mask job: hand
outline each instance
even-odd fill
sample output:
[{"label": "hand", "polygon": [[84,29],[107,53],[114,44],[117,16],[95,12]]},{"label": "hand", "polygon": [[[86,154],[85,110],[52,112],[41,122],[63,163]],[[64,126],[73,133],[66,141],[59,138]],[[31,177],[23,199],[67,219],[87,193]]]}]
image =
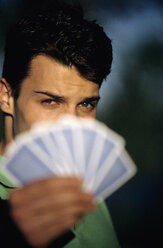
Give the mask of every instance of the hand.
[{"label": "hand", "polygon": [[35,247],[44,247],[51,241],[55,238],[62,234],[69,229],[75,224],[80,221],[83,215],[88,212],[94,210],[94,204],[92,196],[90,194],[83,192],[82,187],[82,183],[80,179],[73,177],[53,177],[51,178],[45,179],[32,183],[12,192],[9,199],[11,206],[11,215],[19,228],[22,232],[29,243]]}]

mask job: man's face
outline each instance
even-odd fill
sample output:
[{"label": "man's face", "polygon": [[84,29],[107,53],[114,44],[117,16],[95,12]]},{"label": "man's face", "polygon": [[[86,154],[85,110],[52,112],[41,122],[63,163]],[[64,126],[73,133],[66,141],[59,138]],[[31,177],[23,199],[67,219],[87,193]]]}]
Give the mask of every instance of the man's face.
[{"label": "man's face", "polygon": [[30,129],[33,123],[38,122],[45,122],[54,121],[58,119],[62,114],[69,114],[74,115],[80,117],[88,117],[95,118],[97,105],[99,98],[99,86],[96,84],[81,77],[77,71],[73,66],[70,68],[61,64],[46,56],[40,55],[32,59],[29,75],[22,83],[20,93],[18,98],[15,103],[14,116],[14,135],[15,135],[24,131]]}]

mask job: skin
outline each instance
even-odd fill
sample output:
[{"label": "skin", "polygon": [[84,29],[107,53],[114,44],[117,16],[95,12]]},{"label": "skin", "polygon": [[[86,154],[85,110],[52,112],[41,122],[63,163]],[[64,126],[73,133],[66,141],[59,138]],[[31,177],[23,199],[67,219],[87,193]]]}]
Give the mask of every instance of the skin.
[{"label": "skin", "polygon": [[[67,67],[46,56],[40,55],[32,59],[29,74],[22,83],[20,94],[17,101],[14,100],[10,86],[4,78],[1,79],[0,88],[0,104],[2,111],[6,113],[6,125],[8,137],[6,135],[2,144],[4,150],[5,145],[14,140],[15,135],[30,129],[33,124],[37,122],[48,122],[55,121],[63,114],[69,114],[80,117],[87,118],[85,117],[96,118],[96,113],[97,105],[99,98],[99,86],[96,84],[83,78],[74,67]],[[71,228],[75,224],[79,222],[84,214],[91,211],[95,208],[94,200],[92,195],[83,191],[82,186],[82,182],[79,178],[71,177],[56,178],[52,177],[47,179],[37,181],[12,192],[9,199],[11,206],[11,215],[29,243],[35,247],[46,247],[49,242]]]}]

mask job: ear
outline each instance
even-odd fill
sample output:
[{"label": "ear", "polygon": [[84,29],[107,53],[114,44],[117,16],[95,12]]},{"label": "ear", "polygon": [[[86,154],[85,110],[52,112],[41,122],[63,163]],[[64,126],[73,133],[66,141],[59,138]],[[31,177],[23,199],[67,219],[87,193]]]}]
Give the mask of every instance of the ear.
[{"label": "ear", "polygon": [[1,78],[0,81],[0,109],[5,113],[13,116],[14,114],[14,99],[12,95],[12,91],[10,86],[7,82],[5,78]]}]

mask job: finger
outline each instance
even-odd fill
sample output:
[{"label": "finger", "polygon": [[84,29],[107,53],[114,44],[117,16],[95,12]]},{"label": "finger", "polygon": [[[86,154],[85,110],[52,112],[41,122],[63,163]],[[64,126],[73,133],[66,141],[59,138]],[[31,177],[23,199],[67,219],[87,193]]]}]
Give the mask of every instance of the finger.
[{"label": "finger", "polygon": [[41,198],[43,198],[44,195],[51,194],[52,191],[54,195],[60,188],[60,190],[65,189],[73,188],[77,190],[81,187],[81,179],[73,177],[53,177],[51,178],[45,179],[34,182],[21,188],[14,191],[10,194],[10,196],[9,200],[12,205],[19,205],[28,203],[29,198],[31,200],[29,201],[35,200]]},{"label": "finger", "polygon": [[57,224],[56,225],[40,226],[39,232],[37,228],[35,229],[31,229],[27,231],[24,232],[25,237],[32,246],[37,247],[47,246],[48,243],[59,236],[63,234],[76,224],[79,220],[78,218],[65,218],[64,222],[59,221],[55,223]]},{"label": "finger", "polygon": [[73,211],[68,210],[64,211],[64,210],[53,213],[51,212],[46,212],[40,216],[41,215],[28,215],[28,212],[26,215],[22,214],[16,214],[13,210],[12,212],[12,216],[15,221],[16,219],[16,223],[20,228],[22,230],[25,232],[29,232],[32,230],[37,230],[38,232],[42,229],[45,229],[50,227],[51,226],[56,226],[56,229],[61,222],[63,226],[64,226],[66,222],[66,219],[76,219],[76,221],[80,219],[83,214],[83,210],[81,213],[82,207],[81,209],[77,208],[74,208]]},{"label": "finger", "polygon": [[74,205],[86,205],[87,206],[92,205],[90,206],[94,205],[94,201],[93,196],[85,192],[79,191],[75,191],[71,189],[68,189],[65,193],[65,188],[64,190],[62,189],[63,190],[58,190],[57,192],[45,195],[45,196],[31,202],[30,200],[27,204],[27,200],[26,203],[26,204],[18,206],[18,210],[21,211],[21,207],[29,211],[34,212],[34,214],[40,214],[45,211],[57,211],[57,209],[62,209],[66,208],[71,207]]},{"label": "finger", "polygon": [[53,215],[59,216],[60,214],[68,212],[74,214],[78,211],[82,214],[86,212],[92,211],[94,207],[94,202],[92,196],[86,193],[81,192],[79,193],[70,192],[66,194],[62,192],[61,196],[60,194],[59,194],[53,198],[47,199],[40,199],[40,201],[35,201],[29,204],[18,206],[12,206],[12,215],[16,222],[18,222],[22,220],[26,221],[31,220],[32,217],[37,218],[37,215],[40,219],[40,223],[42,220],[43,216],[47,215],[51,218],[53,218]]}]

